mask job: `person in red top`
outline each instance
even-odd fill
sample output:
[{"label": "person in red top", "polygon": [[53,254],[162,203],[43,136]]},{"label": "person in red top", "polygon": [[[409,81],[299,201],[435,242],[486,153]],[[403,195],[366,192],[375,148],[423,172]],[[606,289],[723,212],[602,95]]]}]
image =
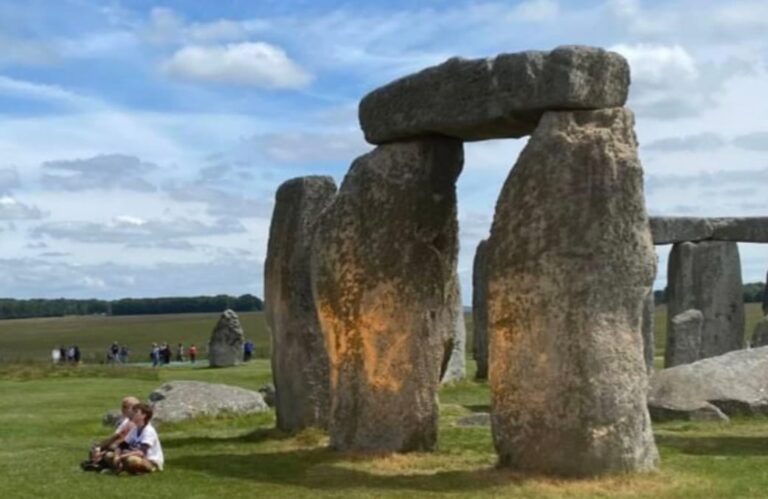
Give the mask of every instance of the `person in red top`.
[{"label": "person in red top", "polygon": [[188,355],[191,363],[194,364],[196,361],[197,349],[195,344],[192,344],[188,349]]}]

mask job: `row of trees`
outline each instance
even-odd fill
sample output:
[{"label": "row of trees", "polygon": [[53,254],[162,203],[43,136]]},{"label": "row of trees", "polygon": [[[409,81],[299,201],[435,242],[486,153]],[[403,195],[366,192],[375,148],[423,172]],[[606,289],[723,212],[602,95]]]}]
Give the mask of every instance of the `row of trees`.
[{"label": "row of trees", "polygon": [[66,315],[92,315],[96,314],[113,315],[141,315],[183,313],[219,312],[229,308],[238,312],[263,310],[263,301],[254,295],[246,294],[237,297],[226,295],[187,297],[129,298],[111,301],[92,299],[83,300],[67,299],[38,299],[20,300],[0,297],[0,319],[65,316]]},{"label": "row of trees", "polygon": [[[765,283],[759,282],[754,282],[752,283],[747,283],[743,284],[743,295],[745,303],[759,303],[764,301]],[[655,303],[660,304],[667,302],[666,289],[664,290],[658,290],[654,291]]]}]

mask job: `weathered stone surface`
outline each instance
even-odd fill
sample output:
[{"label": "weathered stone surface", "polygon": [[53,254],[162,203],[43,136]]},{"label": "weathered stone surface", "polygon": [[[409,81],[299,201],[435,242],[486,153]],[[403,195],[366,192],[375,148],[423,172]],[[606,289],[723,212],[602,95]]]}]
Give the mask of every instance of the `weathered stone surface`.
[{"label": "weathered stone surface", "polygon": [[329,427],[332,447],[340,450],[407,451],[432,449],[436,441],[438,416],[437,391],[446,344],[446,333],[451,328],[455,305],[453,283],[458,247],[455,183],[463,164],[463,147],[461,141],[443,137],[434,137],[381,146],[354,161],[334,201],[320,216],[313,246],[312,269],[313,292],[330,359],[332,408]]},{"label": "weathered stone surface", "polygon": [[719,217],[709,218],[687,217],[651,217],[650,222],[655,244],[668,244],[684,242],[692,242],[708,240],[763,243],[768,243],[768,217]]},{"label": "weathered stone surface", "polygon": [[223,312],[213,331],[208,345],[209,351],[209,363],[211,367],[226,367],[235,365],[241,361],[243,354],[244,333],[237,314],[232,310],[229,309]]},{"label": "weathered stone surface", "polygon": [[680,415],[680,419],[690,419],[690,413],[713,405],[728,416],[743,415],[768,414],[768,346],[749,350],[741,350],[683,365],[655,372],[651,379],[648,402],[653,411],[659,412],[663,409],[667,409],[667,417],[673,417],[676,410]]},{"label": "weathered stone surface", "polygon": [[120,409],[112,410],[105,413],[102,419],[102,425],[107,426],[115,427],[122,419],[124,417]]},{"label": "weathered stone surface", "polygon": [[437,134],[460,138],[466,141],[523,136],[532,133],[544,111],[555,109],[594,109],[622,106],[626,101],[630,79],[628,63],[621,55],[601,49],[581,46],[562,46],[550,52],[532,51],[499,55],[493,58],[471,60],[452,58],[441,64],[402,78],[373,91],[362,99],[359,110],[360,124],[369,143],[380,144],[406,138]]},{"label": "weathered stone surface", "polygon": [[646,369],[650,372],[654,369],[655,343],[655,301],[653,289],[651,289],[645,297],[643,302],[642,321],[643,352],[646,365]]},{"label": "weathered stone surface", "polygon": [[759,320],[754,329],[751,344],[752,348],[759,347],[768,346],[768,315]]},{"label": "weathered stone surface", "polygon": [[641,334],[642,303],[654,278],[656,261],[644,203],[642,168],[637,155],[632,112],[619,108],[598,111],[546,112],[507,179],[499,198],[488,244],[490,367],[493,437],[502,465],[522,470],[580,476],[654,469],[658,459],[646,403],[647,381]]},{"label": "weathered stone surface", "polygon": [[177,422],[201,416],[215,416],[225,414],[248,414],[266,411],[268,407],[260,393],[233,386],[193,381],[173,381],[164,384],[150,394],[149,399],[154,411],[153,422]]},{"label": "weathered stone surface", "polygon": [[743,242],[768,243],[768,217],[740,217],[738,218],[718,218],[712,219],[713,229],[712,240]]},{"label": "weathered stone surface", "polygon": [[653,237],[654,244],[669,244],[681,242],[705,240],[712,238],[713,227],[710,219],[706,218],[686,217],[650,217],[650,225]]},{"label": "weathered stone surface", "polygon": [[456,425],[460,427],[474,427],[491,426],[491,418],[489,413],[485,412],[478,412],[467,416],[462,417],[457,420]]},{"label": "weathered stone surface", "polygon": [[699,309],[704,317],[699,358],[705,358],[720,355],[729,351],[743,348],[744,328],[744,310],[740,258],[737,244],[732,242],[704,241],[696,243],[679,243],[674,245],[668,259],[667,290],[668,316],[668,331],[673,327],[671,321],[676,315],[689,309]]},{"label": "weathered stone surface", "polygon": [[673,405],[668,407],[659,402],[654,402],[654,404],[649,406],[649,411],[652,421],[657,422],[662,422],[678,420],[691,421],[716,421],[727,422],[731,419],[726,415],[717,407],[707,402],[704,402],[678,406]]},{"label": "weathered stone surface", "polygon": [[480,380],[487,379],[488,375],[488,325],[487,302],[487,283],[486,256],[487,240],[482,240],[477,247],[473,264],[473,293],[472,298],[473,334],[473,353],[477,368],[476,379]]},{"label": "weathered stone surface", "polygon": [[451,326],[449,330],[449,337],[446,344],[450,346],[447,349],[441,376],[441,383],[449,383],[461,380],[466,377],[466,327],[464,313],[464,307],[462,299],[459,279],[457,274],[454,274],[454,284],[453,295],[454,307],[452,310]]},{"label": "weathered stone surface", "polygon": [[268,383],[259,388],[257,391],[262,395],[265,402],[269,407],[274,407],[276,402],[276,390],[274,384]]},{"label": "weathered stone surface", "polygon": [[311,176],[292,179],[282,184],[277,190],[265,265],[265,315],[272,337],[271,365],[276,392],[275,404],[278,428],[284,431],[295,431],[310,427],[326,428],[330,406],[329,381],[329,361],[312,294],[310,265],[312,236],[317,218],[335,197],[336,187],[332,177]]},{"label": "weathered stone surface", "polygon": [[694,362],[701,358],[700,354],[702,341],[702,329],[704,317],[701,311],[694,309],[689,309],[672,317],[667,333],[667,342],[665,352],[665,367],[667,368]]}]

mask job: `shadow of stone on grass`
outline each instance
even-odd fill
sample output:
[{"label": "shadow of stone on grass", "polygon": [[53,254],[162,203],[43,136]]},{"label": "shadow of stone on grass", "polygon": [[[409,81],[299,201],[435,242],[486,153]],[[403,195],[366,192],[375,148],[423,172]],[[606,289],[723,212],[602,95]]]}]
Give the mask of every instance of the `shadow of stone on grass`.
[{"label": "shadow of stone on grass", "polygon": [[239,455],[227,454],[179,457],[170,462],[168,466],[178,467],[227,478],[251,480],[279,485],[329,490],[364,488],[387,490],[405,490],[437,492],[475,491],[520,481],[505,474],[496,472],[491,468],[463,471],[452,470],[426,474],[376,474],[343,466],[377,457],[365,458],[340,454],[326,448],[260,453]]},{"label": "shadow of stone on grass", "polygon": [[694,455],[747,456],[761,456],[768,455],[768,437],[729,436],[707,437],[664,435],[657,434],[655,438],[658,445],[672,448],[685,454]]},{"label": "shadow of stone on grass", "polygon": [[285,440],[297,436],[279,430],[275,428],[262,428],[242,435],[225,437],[211,437],[201,436],[176,438],[170,437],[163,440],[163,448],[179,448],[187,446],[208,445],[212,445],[221,443],[230,444],[248,444],[259,443],[269,441],[276,441]]}]

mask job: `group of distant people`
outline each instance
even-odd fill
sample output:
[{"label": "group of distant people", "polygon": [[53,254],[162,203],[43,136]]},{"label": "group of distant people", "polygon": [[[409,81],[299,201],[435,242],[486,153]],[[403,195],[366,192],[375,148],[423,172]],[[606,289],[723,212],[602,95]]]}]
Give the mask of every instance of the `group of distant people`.
[{"label": "group of distant people", "polygon": [[158,433],[151,423],[153,415],[153,410],[151,406],[140,402],[136,397],[124,397],[121,406],[121,417],[114,432],[108,437],[101,441],[94,444],[90,449],[89,458],[81,463],[81,468],[85,471],[92,471],[120,473],[125,472],[136,474],[150,473],[163,470],[164,456]]},{"label": "group of distant people", "polygon": [[[170,364],[172,357],[172,353],[170,345],[165,342],[161,344],[153,343],[150,353],[150,357],[153,367],[157,367],[164,364]],[[196,345],[192,344],[186,349],[182,342],[176,346],[175,357],[176,362],[183,362],[188,359],[193,364],[195,364],[198,352]]]},{"label": "group of distant people", "polygon": [[116,341],[108,348],[107,357],[107,363],[115,364],[116,363],[121,363],[123,364],[128,363],[129,357],[129,350],[126,345],[121,345]]},{"label": "group of distant people", "polygon": [[54,348],[51,353],[52,362],[55,364],[64,364],[68,363],[73,364],[78,364],[81,359],[81,353],[79,347],[76,345],[68,347],[62,347]]}]

